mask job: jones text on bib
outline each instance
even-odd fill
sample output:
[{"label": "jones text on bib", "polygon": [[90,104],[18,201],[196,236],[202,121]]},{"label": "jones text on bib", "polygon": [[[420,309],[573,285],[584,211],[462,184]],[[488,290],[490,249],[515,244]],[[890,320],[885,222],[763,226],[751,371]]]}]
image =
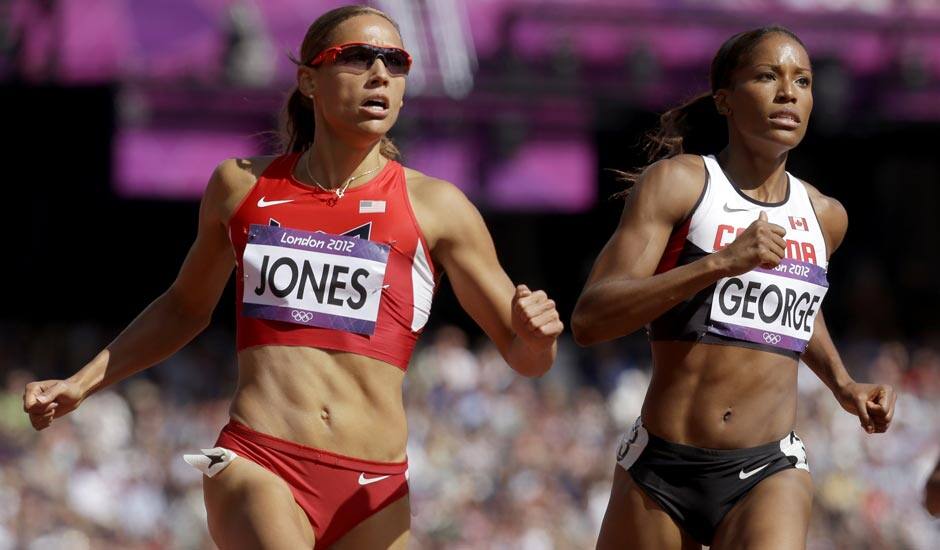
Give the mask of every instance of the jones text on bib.
[{"label": "jones text on bib", "polygon": [[381,300],[389,247],[369,240],[279,227],[252,224],[243,256],[244,276],[242,315],[370,335],[374,332]]}]

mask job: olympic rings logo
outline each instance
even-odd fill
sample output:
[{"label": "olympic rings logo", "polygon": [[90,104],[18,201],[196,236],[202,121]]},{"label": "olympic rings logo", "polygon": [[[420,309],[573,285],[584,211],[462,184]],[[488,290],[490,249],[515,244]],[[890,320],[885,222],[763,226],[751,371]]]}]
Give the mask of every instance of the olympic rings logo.
[{"label": "olympic rings logo", "polygon": [[291,313],[293,319],[298,322],[305,323],[309,322],[313,317],[313,313],[309,312],[302,311],[296,310],[292,310]]},{"label": "olympic rings logo", "polygon": [[780,335],[768,332],[764,332],[763,337],[764,341],[768,344],[773,345],[779,344],[782,338]]}]

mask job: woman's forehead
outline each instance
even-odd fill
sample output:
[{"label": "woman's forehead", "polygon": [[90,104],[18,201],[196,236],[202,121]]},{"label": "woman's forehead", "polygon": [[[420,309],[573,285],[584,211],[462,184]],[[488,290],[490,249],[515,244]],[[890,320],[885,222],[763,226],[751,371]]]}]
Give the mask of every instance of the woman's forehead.
[{"label": "woman's forehead", "polygon": [[330,38],[331,46],[354,42],[368,43],[379,46],[402,47],[401,37],[392,23],[382,16],[371,14],[363,14],[346,20],[337,26]]},{"label": "woman's forehead", "polygon": [[760,65],[765,64],[778,66],[787,65],[794,65],[810,69],[810,62],[808,54],[801,44],[790,36],[780,33],[773,33],[763,38],[752,50],[745,61],[749,65]]}]

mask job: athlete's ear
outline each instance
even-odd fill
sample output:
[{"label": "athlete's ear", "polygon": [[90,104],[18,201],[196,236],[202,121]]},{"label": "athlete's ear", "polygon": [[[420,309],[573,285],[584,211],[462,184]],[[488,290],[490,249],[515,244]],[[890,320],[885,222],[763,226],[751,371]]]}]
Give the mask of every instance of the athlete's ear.
[{"label": "athlete's ear", "polygon": [[313,70],[312,68],[300,66],[302,67],[298,67],[297,76],[298,88],[303,95],[312,99],[315,89]]},{"label": "athlete's ear", "polygon": [[713,98],[717,112],[723,116],[728,116],[731,112],[729,103],[728,90],[724,89],[721,89],[713,94]]}]

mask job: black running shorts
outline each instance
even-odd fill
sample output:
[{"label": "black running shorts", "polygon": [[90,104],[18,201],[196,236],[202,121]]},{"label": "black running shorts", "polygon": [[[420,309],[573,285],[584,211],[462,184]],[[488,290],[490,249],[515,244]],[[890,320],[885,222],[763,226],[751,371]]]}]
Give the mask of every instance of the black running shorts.
[{"label": "black running shorts", "polygon": [[710,546],[718,525],[735,504],[762,480],[780,471],[791,468],[809,471],[803,442],[792,432],[779,441],[756,447],[740,449],[705,449],[670,442],[649,433],[638,418],[631,431],[624,435],[618,450],[618,464],[628,471],[637,485],[672,517],[680,527],[701,544]]}]

